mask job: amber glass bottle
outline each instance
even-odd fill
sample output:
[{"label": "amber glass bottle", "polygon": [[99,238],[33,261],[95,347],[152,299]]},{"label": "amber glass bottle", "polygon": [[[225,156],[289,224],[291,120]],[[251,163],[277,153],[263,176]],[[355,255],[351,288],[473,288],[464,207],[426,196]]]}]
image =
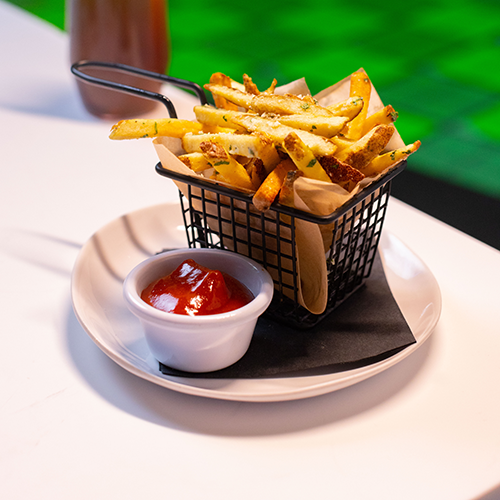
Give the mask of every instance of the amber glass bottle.
[{"label": "amber glass bottle", "polygon": [[[160,73],[167,71],[169,62],[169,38],[166,0],[70,0],[68,6],[68,17],[70,37],[70,53],[71,63],[84,60],[120,63]],[[154,108],[157,104],[152,101],[78,81],[78,86],[84,105],[89,112],[99,117],[113,120],[128,118],[142,114]],[[89,75],[159,92],[161,83],[109,70],[93,68],[85,71]]]}]

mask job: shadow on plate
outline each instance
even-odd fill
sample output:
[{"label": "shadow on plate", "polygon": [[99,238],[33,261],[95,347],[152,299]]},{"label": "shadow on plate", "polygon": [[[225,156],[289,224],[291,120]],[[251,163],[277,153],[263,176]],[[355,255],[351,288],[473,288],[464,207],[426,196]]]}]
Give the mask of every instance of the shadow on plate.
[{"label": "shadow on plate", "polygon": [[394,397],[408,386],[424,366],[432,346],[432,337],[419,349],[396,365],[373,377],[350,387],[320,396],[286,402],[252,403],[219,400],[189,395],[166,389],[136,376],[122,368],[102,352],[86,333],[78,321],[70,305],[68,305],[66,337],[68,350],[77,368],[90,387],[104,399],[127,413],[155,424],[186,431],[219,436],[262,436],[292,433],[336,423],[369,411]]}]

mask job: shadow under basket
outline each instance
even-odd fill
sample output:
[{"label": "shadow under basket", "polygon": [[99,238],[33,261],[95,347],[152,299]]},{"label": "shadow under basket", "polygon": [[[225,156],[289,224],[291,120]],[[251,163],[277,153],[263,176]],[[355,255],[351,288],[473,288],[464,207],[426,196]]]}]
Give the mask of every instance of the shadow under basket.
[{"label": "shadow under basket", "polygon": [[[407,167],[404,160],[380,178],[363,189],[335,211],[327,216],[319,216],[279,204],[275,202],[267,212],[260,212],[252,205],[252,195],[197,177],[183,175],[164,168],[159,162],[156,166],[157,173],[185,185],[179,193],[189,248],[214,248],[232,251],[248,256],[266,268],[273,278],[275,287],[274,299],[265,314],[270,319],[297,329],[310,329],[326,317],[340,304],[362,286],[370,274],[376,254],[389,199],[392,179]],[[330,248],[325,254],[328,280],[328,298],[325,312],[314,315],[298,303],[299,278],[297,271],[296,218],[331,228],[333,238]]]}]

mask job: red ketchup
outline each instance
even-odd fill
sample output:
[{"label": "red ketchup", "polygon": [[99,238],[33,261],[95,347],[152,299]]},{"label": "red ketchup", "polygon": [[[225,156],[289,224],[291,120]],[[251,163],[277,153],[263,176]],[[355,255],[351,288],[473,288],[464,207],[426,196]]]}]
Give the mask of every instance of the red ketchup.
[{"label": "red ketchup", "polygon": [[212,270],[197,264],[193,259],[187,259],[174,271],[170,275],[163,277],[148,285],[141,293],[141,297],[145,302],[158,309],[167,312],[192,316],[218,314],[234,310],[246,305],[254,298],[251,292],[239,281],[226,273],[216,270]]}]

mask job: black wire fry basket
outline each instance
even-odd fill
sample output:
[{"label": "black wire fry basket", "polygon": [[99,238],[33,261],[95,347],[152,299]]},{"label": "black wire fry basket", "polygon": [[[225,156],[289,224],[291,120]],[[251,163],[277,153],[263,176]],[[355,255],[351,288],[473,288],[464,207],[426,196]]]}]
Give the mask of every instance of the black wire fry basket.
[{"label": "black wire fry basket", "polygon": [[[335,211],[324,217],[273,202],[269,210],[262,212],[254,207],[251,194],[236,190],[201,176],[184,175],[166,168],[160,163],[155,166],[157,174],[175,181],[179,188],[180,204],[185,225],[188,247],[193,248],[216,248],[243,254],[253,259],[267,269],[273,278],[275,286],[274,299],[265,314],[271,319],[298,329],[312,328],[330,314],[335,308],[359,289],[370,275],[376,255],[390,196],[391,180],[406,168],[406,161],[402,161],[378,179],[361,190]],[[300,221],[319,225],[322,232],[330,233],[331,242],[325,252],[328,290],[326,308],[319,314],[314,314],[301,304],[300,297],[301,282],[298,267],[297,224]],[[170,117],[177,117],[174,104],[164,95],[86,76],[82,69],[96,65],[116,68],[118,71],[135,73],[147,78],[157,79],[194,92],[204,105],[208,101],[200,86],[194,83],[119,64],[82,61],[73,65],[71,69],[75,75],[91,84],[103,86],[161,102],[166,106]]]}]

